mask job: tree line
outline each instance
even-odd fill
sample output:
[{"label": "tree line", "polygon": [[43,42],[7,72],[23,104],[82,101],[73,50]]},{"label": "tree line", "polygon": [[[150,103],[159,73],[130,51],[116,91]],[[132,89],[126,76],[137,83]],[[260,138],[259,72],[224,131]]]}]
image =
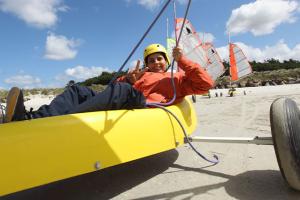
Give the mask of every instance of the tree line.
[{"label": "tree line", "polygon": [[[252,67],[253,71],[256,72],[273,71],[283,69],[291,69],[300,68],[300,61],[292,59],[286,60],[285,60],[282,62],[281,62],[277,59],[272,58],[272,59],[265,60],[264,62],[257,62],[255,61],[249,62]],[[228,76],[229,74],[229,63],[226,61],[223,62],[223,63],[226,70],[224,74],[224,76]]]},{"label": "tree line", "polygon": [[[254,61],[250,62],[250,66],[251,65],[254,72],[272,71],[276,70],[285,69],[291,69],[300,68],[300,61],[292,59],[286,60],[282,62],[278,61],[280,60],[275,59],[270,59],[266,60],[263,62],[258,62]],[[100,75],[96,77],[90,78],[80,83],[81,85],[90,86],[96,84],[107,85],[110,81],[116,74],[116,72],[102,72],[101,75]],[[229,63],[225,61],[223,63],[226,71],[225,72],[223,76],[228,76],[229,74]],[[122,76],[126,74],[128,70],[126,71],[122,71],[116,76],[118,77]]]},{"label": "tree line", "polygon": [[105,85],[109,84],[110,80],[116,75],[118,77],[122,76],[126,74],[127,74],[128,69],[127,71],[121,71],[121,72],[117,74],[117,72],[107,72],[105,71],[101,73],[102,74],[96,77],[90,78],[80,83],[80,85],[91,86],[95,84],[98,84]]}]

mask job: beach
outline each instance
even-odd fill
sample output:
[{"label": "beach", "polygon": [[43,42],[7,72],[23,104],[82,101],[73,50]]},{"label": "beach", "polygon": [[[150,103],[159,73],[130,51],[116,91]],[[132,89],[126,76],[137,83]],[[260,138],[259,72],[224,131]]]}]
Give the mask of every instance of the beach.
[{"label": "beach", "polygon": [[[220,162],[214,165],[202,159],[186,144],[175,149],[145,158],[85,175],[62,181],[20,193],[11,199],[113,199],[117,200],[132,199],[148,200],[153,199],[195,199],[216,200],[247,199],[282,200],[287,199],[292,200],[300,199],[300,193],[289,188],[281,175],[276,158],[273,145],[235,144],[226,144],[193,142],[196,149],[211,160],[214,154],[219,157]],[[198,126],[193,136],[243,137],[266,136],[271,136],[269,113],[270,106],[275,99],[282,97],[288,97],[300,104],[300,84],[291,85],[271,86],[247,88],[237,88],[234,97],[229,97],[227,89],[210,90],[211,97],[198,95],[194,104],[198,119]],[[42,104],[49,103],[53,97],[33,96],[26,103],[26,107],[38,108]]]},{"label": "beach", "polygon": [[[166,170],[116,196],[114,199],[208,199],[216,200],[217,199],[250,199],[274,199],[278,200],[289,199],[300,199],[300,193],[294,191],[288,187],[280,173],[274,150],[273,145],[235,144],[200,143],[193,143],[197,150],[210,159],[213,159],[212,155],[214,154],[218,156],[220,160],[219,164],[213,166],[201,158],[187,145],[177,149],[175,161],[168,166]],[[234,97],[229,97],[227,89],[210,90],[211,98],[204,96],[197,96],[195,106],[198,119],[198,125],[197,129],[193,135],[198,136],[239,137],[271,136],[269,114],[270,106],[275,99],[282,97],[288,97],[296,101],[299,106],[300,100],[300,85],[288,85],[245,88],[238,88]],[[219,93],[223,93],[222,97],[215,97],[215,93]]]}]

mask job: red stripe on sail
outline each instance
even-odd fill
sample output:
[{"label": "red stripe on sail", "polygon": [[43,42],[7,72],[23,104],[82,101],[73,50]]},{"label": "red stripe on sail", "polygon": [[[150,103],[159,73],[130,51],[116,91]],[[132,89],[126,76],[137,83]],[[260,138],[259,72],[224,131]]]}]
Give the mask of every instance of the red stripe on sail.
[{"label": "red stripe on sail", "polygon": [[231,44],[229,44],[230,65],[230,70],[231,80],[234,81],[238,80],[238,74],[237,70],[236,61],[234,54],[234,44],[229,43]]}]

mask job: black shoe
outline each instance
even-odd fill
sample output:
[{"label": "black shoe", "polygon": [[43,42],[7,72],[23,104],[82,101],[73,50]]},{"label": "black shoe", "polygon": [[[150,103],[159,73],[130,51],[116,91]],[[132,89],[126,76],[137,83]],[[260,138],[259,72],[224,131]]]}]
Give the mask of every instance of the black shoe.
[{"label": "black shoe", "polygon": [[22,91],[18,88],[17,87],[13,87],[9,92],[7,96],[6,114],[5,118],[5,122],[17,121],[24,120],[25,118],[25,112],[26,114],[24,103],[23,95]]}]

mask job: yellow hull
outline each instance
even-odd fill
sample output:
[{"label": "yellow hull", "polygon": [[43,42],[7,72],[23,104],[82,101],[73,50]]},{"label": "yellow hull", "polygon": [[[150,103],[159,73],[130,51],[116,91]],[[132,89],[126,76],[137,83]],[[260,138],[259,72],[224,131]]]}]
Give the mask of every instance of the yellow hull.
[{"label": "yellow hull", "polygon": [[[175,148],[179,145],[184,143],[184,135],[177,121],[169,114],[163,110],[158,108],[148,109],[105,111],[76,114],[9,123],[0,125],[0,150],[1,154],[0,161],[0,196],[75,176],[91,172],[137,159]],[[189,135],[195,130],[196,124],[196,117],[193,106],[189,100],[186,99],[177,105],[168,107],[180,120]]]}]

